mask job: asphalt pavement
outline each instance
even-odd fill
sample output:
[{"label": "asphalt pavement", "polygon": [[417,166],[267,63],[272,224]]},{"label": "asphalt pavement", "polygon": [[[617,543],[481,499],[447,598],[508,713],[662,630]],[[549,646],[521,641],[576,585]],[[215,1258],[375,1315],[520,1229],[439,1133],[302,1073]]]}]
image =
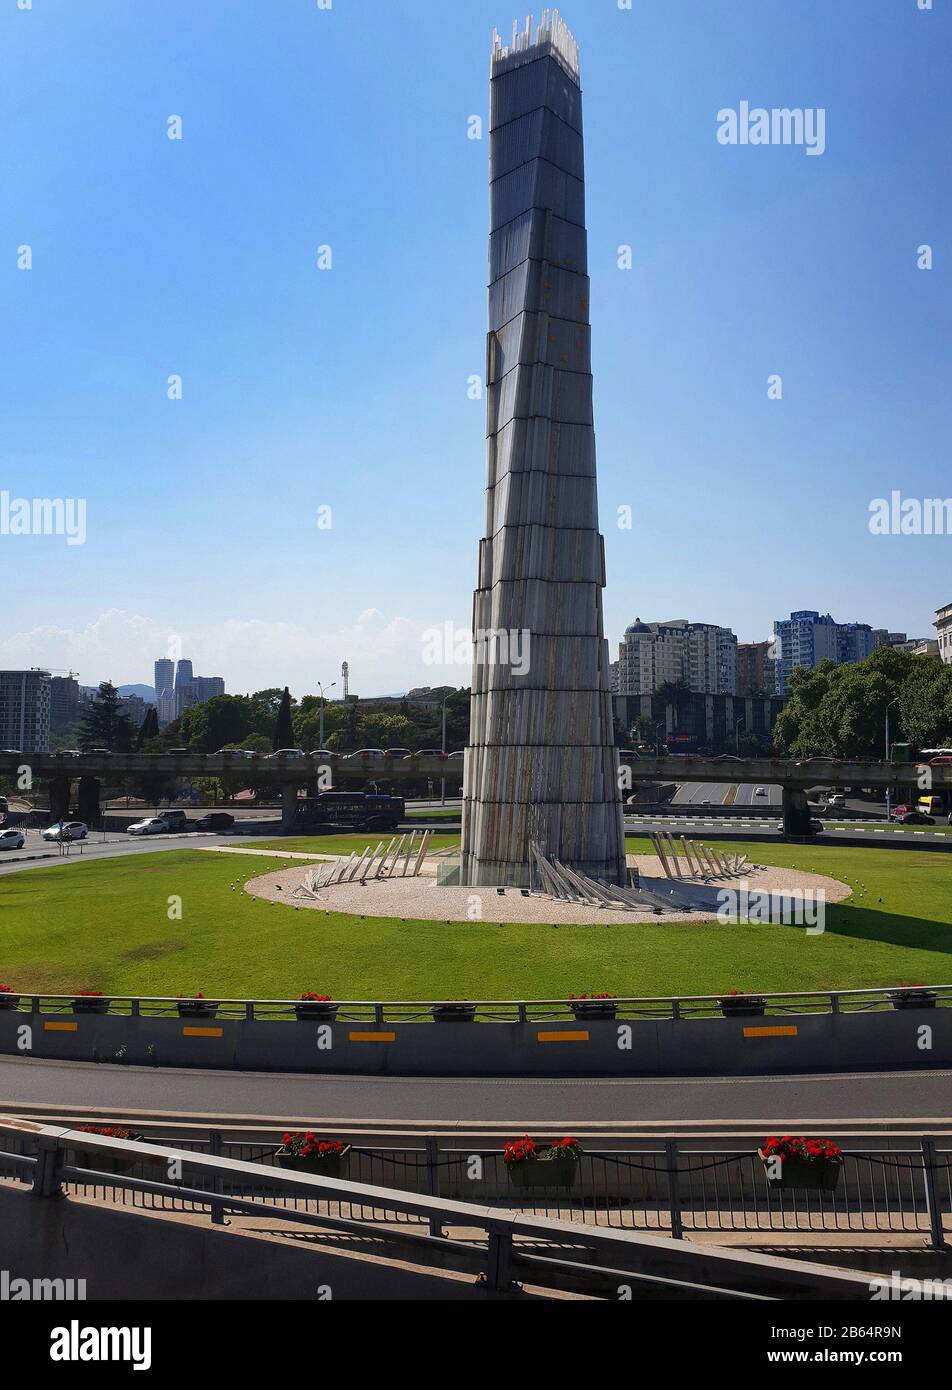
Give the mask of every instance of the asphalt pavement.
[{"label": "asphalt pavement", "polygon": [[171,1070],[0,1057],[0,1113],[16,1109],[17,1103],[139,1111],[146,1109],[174,1114],[380,1123],[424,1122],[434,1126],[512,1121],[516,1126],[601,1121],[636,1127],[643,1123],[676,1123],[679,1127],[746,1120],[787,1126],[821,1120],[870,1123],[909,1120],[928,1128],[930,1121],[947,1123],[952,1112],[952,1071],[718,1078],[542,1079],[368,1077],[270,1074],[225,1071]]}]

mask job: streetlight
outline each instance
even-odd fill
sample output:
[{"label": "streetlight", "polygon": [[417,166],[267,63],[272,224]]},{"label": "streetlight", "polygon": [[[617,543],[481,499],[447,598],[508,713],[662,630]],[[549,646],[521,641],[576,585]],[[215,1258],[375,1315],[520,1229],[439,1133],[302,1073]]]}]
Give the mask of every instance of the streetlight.
[{"label": "streetlight", "polygon": [[[446,755],[447,731],[446,705],[450,696],[446,695],[443,700],[441,710],[442,731],[441,742],[441,747],[444,760]],[[446,784],[445,775],[441,780],[441,806],[445,808],[446,800],[445,792]]]},{"label": "streetlight", "polygon": [[[324,750],[324,718],[325,698],[325,687],[318,681],[318,686],[320,694],[320,712],[319,741],[321,750]],[[331,690],[338,684],[334,682],[326,688],[327,692]]]},{"label": "streetlight", "polygon": [[[890,733],[890,723],[889,712],[892,706],[900,702],[901,697],[897,697],[887,704],[885,714],[885,758],[888,767],[891,756]],[[891,818],[891,787],[887,782],[886,795],[886,818],[888,823]]]},{"label": "streetlight", "polygon": [[741,726],[746,726],[746,718],[741,718],[737,723],[735,729],[735,749],[738,756],[739,756],[739,734]]}]

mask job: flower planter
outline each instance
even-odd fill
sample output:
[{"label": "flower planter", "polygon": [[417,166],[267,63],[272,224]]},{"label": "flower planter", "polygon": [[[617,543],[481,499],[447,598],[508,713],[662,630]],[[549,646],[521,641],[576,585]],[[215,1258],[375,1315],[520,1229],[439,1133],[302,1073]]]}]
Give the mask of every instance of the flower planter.
[{"label": "flower planter", "polygon": [[571,1010],[577,1022],[586,1022],[596,1020],[616,1020],[618,1007],[616,1003],[609,1001],[578,1001],[571,1004]]},{"label": "flower planter", "polygon": [[18,1009],[20,1002],[20,996],[8,993],[0,993],[0,1011]]},{"label": "flower planter", "polygon": [[841,1161],[833,1159],[808,1160],[797,1158],[786,1158],[781,1165],[781,1172],[780,1176],[770,1177],[767,1165],[769,1161],[765,1156],[763,1150],[758,1150],[759,1155],[764,1162],[768,1187],[783,1190],[798,1189],[817,1190],[831,1192],[835,1191],[838,1185],[843,1165]]},{"label": "flower planter", "polygon": [[109,1007],[109,1001],[105,999],[80,997],[73,1000],[71,1006],[73,1014],[107,1014]]},{"label": "flower planter", "polygon": [[435,1023],[471,1023],[475,1022],[476,1004],[445,1004],[433,1006],[430,1011]]},{"label": "flower planter", "polygon": [[177,1001],[178,1016],[183,1019],[210,1019],[215,1018],[218,1012],[220,1004],[206,1001]]},{"label": "flower planter", "polygon": [[331,1023],[335,1021],[340,1007],[338,1004],[312,1001],[302,1001],[295,1004],[295,1013],[298,1021]]},{"label": "flower planter", "polygon": [[576,1181],[578,1170],[578,1160],[574,1157],[558,1157],[554,1159],[534,1158],[506,1164],[509,1181],[514,1188],[521,1189],[539,1188],[544,1189],[570,1189]]},{"label": "flower planter", "polygon": [[727,1018],[738,1017],[764,1017],[766,1010],[766,1000],[760,997],[750,996],[725,997],[719,1001],[723,1017]]},{"label": "flower planter", "polygon": [[305,1157],[297,1156],[282,1149],[277,1150],[275,1157],[279,1166],[288,1170],[332,1178],[343,1178],[349,1169],[352,1145],[346,1145],[341,1153],[322,1156],[315,1154]]},{"label": "flower planter", "polygon": [[901,990],[888,993],[894,1010],[934,1009],[937,1004],[937,993],[926,990]]},{"label": "flower planter", "polygon": [[[73,1166],[112,1175],[129,1175],[142,1160],[140,1156],[130,1156],[108,1153],[98,1150],[88,1150],[78,1147],[73,1150]],[[143,1142],[143,1135],[133,1134],[129,1136],[129,1142]]]}]

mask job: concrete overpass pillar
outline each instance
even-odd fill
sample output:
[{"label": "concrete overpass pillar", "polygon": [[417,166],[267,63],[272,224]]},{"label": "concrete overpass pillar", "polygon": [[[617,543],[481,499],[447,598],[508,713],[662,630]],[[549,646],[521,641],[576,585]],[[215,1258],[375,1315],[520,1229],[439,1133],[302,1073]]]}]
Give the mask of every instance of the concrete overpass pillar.
[{"label": "concrete overpass pillar", "polygon": [[91,828],[97,828],[101,825],[102,817],[100,802],[100,780],[92,776],[84,776],[79,780],[78,795],[78,818]]},{"label": "concrete overpass pillar", "polygon": [[786,837],[806,838],[809,834],[810,811],[806,792],[783,785],[782,792],[783,832]]},{"label": "concrete overpass pillar", "polygon": [[71,786],[70,777],[63,775],[59,775],[49,780],[48,785],[49,806],[51,822],[55,822],[68,819],[70,810]]},{"label": "concrete overpass pillar", "polygon": [[284,784],[281,789],[282,830],[291,830],[295,828],[298,805],[297,788],[296,784]]}]

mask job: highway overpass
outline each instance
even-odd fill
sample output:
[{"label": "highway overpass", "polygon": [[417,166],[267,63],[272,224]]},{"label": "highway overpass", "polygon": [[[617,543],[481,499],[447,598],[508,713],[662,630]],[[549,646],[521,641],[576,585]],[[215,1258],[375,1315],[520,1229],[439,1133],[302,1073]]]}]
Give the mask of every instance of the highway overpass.
[{"label": "highway overpass", "polygon": [[[368,783],[389,784],[399,793],[401,783],[446,779],[453,786],[462,784],[463,758],[430,756],[403,758],[335,755],[324,759],[256,757],[245,758],[219,753],[143,754],[1,752],[0,773],[21,781],[26,768],[32,786],[47,783],[54,817],[68,815],[72,783],[81,780],[97,806],[99,784],[149,776],[164,780],[218,778],[238,791],[250,784],[280,790],[286,827],[294,821],[297,791],[302,787]],[[876,760],[830,762],[823,759],[669,757],[620,759],[627,789],[640,782],[724,782],[781,786],[785,833],[799,837],[808,832],[809,813],[806,792],[815,785],[890,789],[895,796],[918,794],[919,790],[952,791],[952,766],[929,767],[929,786],[923,786],[917,764],[898,765]]]}]

